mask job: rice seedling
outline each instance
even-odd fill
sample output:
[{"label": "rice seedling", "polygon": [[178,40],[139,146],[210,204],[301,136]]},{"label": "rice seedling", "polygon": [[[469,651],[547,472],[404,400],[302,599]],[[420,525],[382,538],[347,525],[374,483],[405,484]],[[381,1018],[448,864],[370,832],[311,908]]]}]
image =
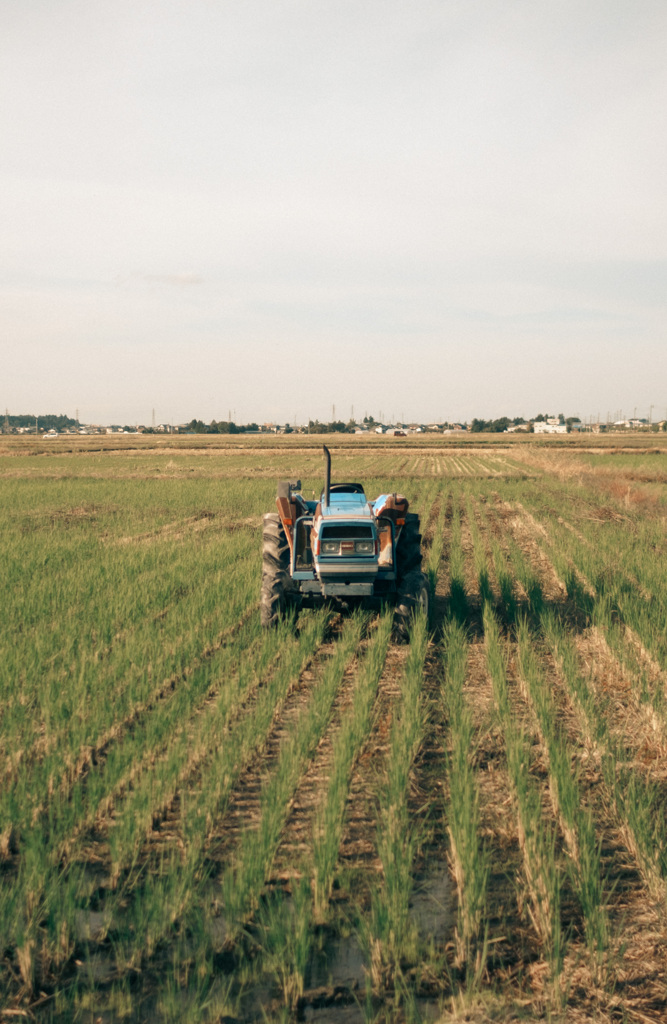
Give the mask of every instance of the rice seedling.
[{"label": "rice seedling", "polygon": [[356,614],[346,625],[332,657],[323,668],[322,676],[308,704],[282,744],[276,771],[268,780],[262,793],[260,827],[244,832],[233,863],[221,881],[225,911],[230,923],[230,928],[238,930],[246,919],[255,911],[277,847],[289,800],[308,760],[316,745],[329,718],[338,687],[350,659],[354,657],[363,627],[363,618]]},{"label": "rice seedling", "polygon": [[322,921],[327,917],[329,900],[334,880],[342,832],[345,808],[352,768],[370,729],[373,705],[391,634],[392,618],[386,612],[381,618],[378,627],[358,668],[352,707],[342,723],[334,749],[330,778],[325,798],[316,815],[313,842],[313,899],[316,919]]},{"label": "rice seedling", "polygon": [[540,793],[530,774],[529,751],[527,737],[513,716],[506,674],[506,660],[501,644],[497,621],[488,603],[484,606],[484,631],[487,650],[487,662],[492,681],[496,705],[504,735],[509,774],[516,806],[520,848],[523,854],[524,870],[529,897],[528,908],[531,921],[541,941],[549,964],[554,990],[558,992],[559,978],[562,969],[565,941],[562,931],[560,909],[561,875],[556,859],[555,846],[556,837],[554,828],[544,821]]},{"label": "rice seedling", "polygon": [[[422,518],[425,569],[433,587],[445,550],[451,583],[446,615],[436,606],[436,636],[442,637],[443,713],[447,723],[445,826],[458,902],[452,930],[456,972],[438,977],[406,913],[419,843],[405,799],[424,716],[419,643],[410,655],[392,728],[384,786],[367,769],[379,681],[390,645],[390,612],[369,623],[363,644],[350,633],[347,661],[337,638],[333,658],[321,658],[327,618],[307,613],[262,637],[256,612],[260,566],[259,523],[274,499],[275,479],[300,476],[306,489],[319,490],[322,472],[319,439],[233,438],[152,439],[68,441],[44,454],[41,442],[4,439],[0,456],[0,562],[6,604],[0,627],[0,1004],[57,1024],[93,1015],[142,1020],[249,1019],[258,1009],[242,993],[269,980],[283,1007],[269,1011],[285,1021],[315,1009],[308,988],[315,944],[350,926],[367,936],[368,1018],[418,1019],[425,999],[446,999],[465,973],[461,999],[490,990],[509,1016],[514,997],[524,1001],[544,969],[536,963],[515,906],[507,902],[508,927],[487,946],[488,913],[497,913],[488,851],[497,847],[493,828],[517,830],[521,845],[521,900],[559,993],[568,924],[567,966],[598,963],[616,1015],[652,1015],[663,994],[664,963],[656,969],[641,900],[664,901],[667,888],[664,788],[657,758],[664,733],[667,636],[662,455],[599,454],[531,442],[480,435],[473,438],[336,439],[346,477],[363,479],[369,494],[401,489]],[[616,985],[609,952],[620,916],[615,859],[604,856],[608,879],[600,869],[599,838],[610,823],[639,872],[623,875],[623,929],[646,942],[640,967],[624,961],[622,985]],[[494,689],[493,755],[505,752],[515,819],[486,799],[494,786],[476,763],[475,750],[489,696],[482,643]],[[271,876],[297,830],[289,805],[305,780],[315,779],[312,840],[301,841],[297,877],[281,891]],[[226,812],[265,749],[271,750],[255,832],[225,834]],[[569,693],[590,762],[585,788],[573,766],[574,740],[552,691],[553,666]],[[378,887],[363,854],[346,870],[340,857],[343,829],[354,820],[352,849],[378,851],[384,884]],[[317,681],[293,719],[295,684],[314,655]],[[568,1012],[594,1013],[582,986],[570,990]],[[613,704],[606,697],[605,666],[620,667]],[[283,715],[292,723],[277,754],[272,738]],[[357,766],[368,787],[362,798],[350,783]],[[332,978],[329,984],[352,1000],[355,990]],[[335,704],[344,677],[351,703]],[[221,918],[220,881],[231,902]],[[536,730],[542,757],[530,760]],[[484,787],[484,830],[480,821],[480,785]],[[327,735],[321,766],[316,744]],[[561,902],[564,869],[571,882]],[[505,640],[492,606],[509,632]]]},{"label": "rice seedling", "polygon": [[465,588],[465,581],[464,558],[461,539],[460,504],[458,500],[458,496],[455,491],[452,503],[452,513],[449,542],[449,566],[450,578],[449,615],[461,623],[465,622],[468,614],[468,603]]},{"label": "rice seedling", "polygon": [[285,1006],[292,1011],[296,1011],[299,1001],[303,994],[305,977],[311,953],[312,941],[313,905],[310,885],[308,879],[304,874],[293,887],[290,899],[280,892],[272,895],[260,910],[258,917],[258,942],[261,948],[262,967],[277,979]]},{"label": "rice seedling", "polygon": [[384,882],[373,894],[371,928],[374,949],[390,970],[399,965],[402,957],[415,956],[415,937],[409,915],[409,901],[412,888],[412,867],[418,838],[410,824],[408,806],[409,781],[415,757],[423,738],[425,716],[421,694],[424,662],[428,640],[427,622],[422,613],[413,619],[410,647],[401,681],[401,701],[391,728],[386,782],[380,793],[377,841]]},{"label": "rice seedling", "polygon": [[574,645],[555,616],[544,616],[544,631],[573,699],[583,715],[590,739],[597,749],[605,787],[624,830],[626,839],[644,876],[648,887],[656,899],[663,900],[667,892],[667,828],[663,816],[656,811],[661,804],[659,788],[641,774],[637,766],[628,766],[628,752],[611,734],[605,714],[580,669]]},{"label": "rice seedling", "polygon": [[479,792],[475,777],[474,760],[474,731],[471,713],[466,706],[463,691],[465,680],[467,656],[467,640],[464,628],[452,618],[445,629],[443,640],[443,657],[445,668],[444,693],[449,729],[449,748],[447,752],[448,796],[446,811],[447,830],[450,838],[450,854],[458,895],[456,942],[457,951],[456,958],[457,966],[466,968],[469,991],[476,989],[484,969],[486,925],[484,913],[489,872],[489,854],[481,839]]},{"label": "rice seedling", "polygon": [[441,503],[440,510],[434,528],[432,542],[428,554],[425,568],[429,579],[432,594],[435,594],[436,582],[438,570],[442,556],[445,542],[445,532],[444,527],[446,519],[447,508],[449,499],[445,491],[440,491]]},{"label": "rice seedling", "polygon": [[550,794],[555,812],[558,816],[571,860],[571,875],[584,918],[586,939],[590,954],[598,960],[608,947],[608,925],[603,877],[600,859],[600,841],[596,836],[591,810],[585,809],[579,784],[572,767],[573,757],[564,736],[551,690],[539,666],[527,621],[522,618],[518,624],[518,655],[520,675],[537,717],[539,731],[548,757]]}]

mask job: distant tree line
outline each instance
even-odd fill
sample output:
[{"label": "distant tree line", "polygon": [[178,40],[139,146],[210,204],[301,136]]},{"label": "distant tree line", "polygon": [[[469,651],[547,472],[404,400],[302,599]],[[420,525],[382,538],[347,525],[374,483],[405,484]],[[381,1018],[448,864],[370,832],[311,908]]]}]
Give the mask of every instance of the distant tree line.
[{"label": "distant tree line", "polygon": [[[27,414],[21,415],[8,415],[9,428],[34,427],[36,419],[38,422],[38,427],[47,430],[61,430],[78,426],[78,421],[65,415],[48,414],[39,416]],[[4,421],[4,417],[0,417],[0,426]]]},{"label": "distant tree line", "polygon": [[506,417],[501,417],[494,420],[486,420],[478,418],[473,418],[470,430],[474,432],[500,433],[505,431],[511,426],[516,426],[523,425],[527,422],[521,417],[516,417],[513,419]]},{"label": "distant tree line", "polygon": [[531,424],[535,422],[546,422],[552,418],[557,418],[559,423],[571,428],[573,424],[582,422],[577,416],[565,418],[563,413],[558,414],[558,417],[552,417],[548,414],[544,414],[540,413],[528,421],[521,417],[516,417],[512,419],[504,416],[494,420],[486,420],[477,418],[473,419],[470,428],[471,432],[477,432],[498,433],[503,432],[511,426],[524,426],[528,429],[532,429]]},{"label": "distant tree line", "polygon": [[243,425],[238,425],[232,421],[220,421],[212,420],[210,424],[206,425],[202,420],[196,419],[192,419],[187,425],[185,429],[190,432],[201,434],[234,434],[248,432],[258,432],[260,429],[256,423],[252,423]]},{"label": "distant tree line", "polygon": [[357,424],[353,421],[345,423],[341,420],[333,421],[326,423],[322,423],[318,420],[309,420],[308,432],[312,434],[339,433],[354,433]]}]

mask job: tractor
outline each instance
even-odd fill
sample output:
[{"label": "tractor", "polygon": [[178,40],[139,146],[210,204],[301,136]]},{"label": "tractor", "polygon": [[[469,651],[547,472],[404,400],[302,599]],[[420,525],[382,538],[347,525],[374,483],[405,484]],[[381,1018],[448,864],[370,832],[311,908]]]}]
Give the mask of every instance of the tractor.
[{"label": "tractor", "polygon": [[265,514],[263,521],[263,555],[261,601],[262,627],[269,628],[278,623],[290,606],[302,607],[330,601],[349,607],[360,604],[377,608],[386,602],[394,603],[394,634],[401,643],[409,639],[409,622],[416,608],[421,607],[428,615],[429,583],[421,568],[422,557],[419,516],[408,511],[408,500],[401,494],[384,494],[373,500],[368,499],[360,483],[331,483],[331,456],[328,448],[323,446],[326,463],[326,480],[319,501],[303,498],[300,480],[279,481],[276,502],[278,511]]}]

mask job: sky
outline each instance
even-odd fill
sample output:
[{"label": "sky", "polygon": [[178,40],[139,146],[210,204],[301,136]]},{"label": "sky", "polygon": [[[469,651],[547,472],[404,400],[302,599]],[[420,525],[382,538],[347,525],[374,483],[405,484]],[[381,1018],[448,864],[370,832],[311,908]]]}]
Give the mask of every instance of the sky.
[{"label": "sky", "polygon": [[355,417],[451,421],[564,412],[566,416],[667,416],[667,4],[662,0],[193,0],[0,0],[0,406],[14,413],[64,413],[98,423],[178,422],[193,418],[284,422]]}]

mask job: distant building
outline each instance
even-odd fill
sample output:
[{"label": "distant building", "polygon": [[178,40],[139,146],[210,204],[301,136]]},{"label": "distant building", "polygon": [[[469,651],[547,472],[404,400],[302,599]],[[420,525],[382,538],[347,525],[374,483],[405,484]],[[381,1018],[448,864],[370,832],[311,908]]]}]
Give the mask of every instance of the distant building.
[{"label": "distant building", "polygon": [[558,419],[550,419],[545,422],[541,421],[534,422],[533,427],[534,434],[567,434],[567,424],[561,424]]}]

